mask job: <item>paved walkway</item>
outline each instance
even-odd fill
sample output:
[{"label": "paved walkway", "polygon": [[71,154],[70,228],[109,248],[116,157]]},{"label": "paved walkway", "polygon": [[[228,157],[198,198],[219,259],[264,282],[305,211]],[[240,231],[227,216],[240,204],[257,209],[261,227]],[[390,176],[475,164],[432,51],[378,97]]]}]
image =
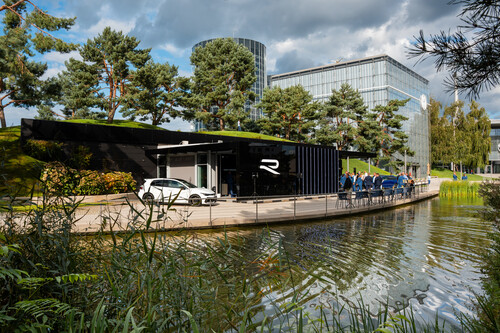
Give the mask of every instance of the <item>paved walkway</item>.
[{"label": "paved walkway", "polygon": [[430,186],[426,187],[421,191],[416,191],[415,195],[410,198],[399,198],[382,202],[375,198],[373,204],[368,205],[367,199],[359,200],[352,199],[352,205],[346,205],[346,201],[338,200],[337,194],[312,196],[267,199],[261,200],[236,201],[230,198],[223,198],[215,204],[202,206],[177,205],[155,204],[146,207],[134,194],[124,194],[78,198],[84,204],[76,210],[74,215],[75,227],[74,231],[84,233],[119,231],[125,231],[131,227],[138,228],[145,228],[148,223],[149,228],[163,230],[219,228],[224,227],[236,227],[284,222],[300,221],[357,214],[396,207],[427,199],[438,195],[440,179],[433,179]]},{"label": "paved walkway", "polygon": [[395,207],[426,199],[438,195],[438,185],[432,185],[426,192],[418,193],[412,198],[387,201],[378,203],[378,197],[373,204],[368,205],[366,200],[358,200],[352,199],[352,205],[346,205],[346,201],[338,200],[337,194],[292,198],[252,200],[240,202],[229,199],[225,201],[220,201],[213,205],[198,206],[180,205],[174,205],[169,208],[167,204],[155,204],[147,207],[135,198],[132,199],[130,195],[112,198],[113,204],[97,206],[89,206],[78,209],[76,216],[78,220],[75,226],[76,232],[124,231],[132,225],[136,228],[143,228],[150,221],[150,228],[163,230],[219,228],[224,227],[239,227],[244,226],[308,220],[357,214]]}]

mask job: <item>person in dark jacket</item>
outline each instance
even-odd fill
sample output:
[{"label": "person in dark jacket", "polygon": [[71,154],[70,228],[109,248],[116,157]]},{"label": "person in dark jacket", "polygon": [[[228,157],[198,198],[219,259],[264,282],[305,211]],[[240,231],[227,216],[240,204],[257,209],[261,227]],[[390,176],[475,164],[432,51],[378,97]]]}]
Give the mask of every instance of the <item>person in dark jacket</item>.
[{"label": "person in dark jacket", "polygon": [[380,175],[378,174],[380,173],[375,173],[374,184],[374,188],[377,189],[381,189],[382,185],[382,179]]},{"label": "person in dark jacket", "polygon": [[347,173],[346,171],[346,178],[344,184],[344,191],[348,192],[352,190],[352,182],[351,178],[348,171]]},{"label": "person in dark jacket", "polygon": [[373,179],[369,172],[364,180],[365,189],[367,190],[371,190],[373,187]]}]

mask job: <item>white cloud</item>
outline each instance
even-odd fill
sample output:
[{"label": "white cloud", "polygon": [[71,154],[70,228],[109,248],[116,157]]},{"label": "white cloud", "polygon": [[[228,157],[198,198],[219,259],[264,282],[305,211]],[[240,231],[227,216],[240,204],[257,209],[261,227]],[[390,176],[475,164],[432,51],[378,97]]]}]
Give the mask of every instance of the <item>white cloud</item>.
[{"label": "white cloud", "polygon": [[63,63],[71,58],[74,58],[78,60],[82,60],[82,59],[78,51],[73,51],[69,53],[65,53],[53,52],[47,53],[43,56],[43,60],[47,62],[52,62],[56,63],[65,64]]},{"label": "white cloud", "polygon": [[120,31],[124,34],[128,34],[135,26],[135,19],[130,21],[120,21],[111,19],[101,18],[100,21],[90,27],[87,32],[90,36],[94,37],[101,33],[106,27],[110,27],[116,31]]},{"label": "white cloud", "polygon": [[190,53],[191,49],[181,48],[176,47],[174,44],[170,43],[167,43],[158,47],[163,50],[164,50],[177,57],[180,57],[185,56]]}]

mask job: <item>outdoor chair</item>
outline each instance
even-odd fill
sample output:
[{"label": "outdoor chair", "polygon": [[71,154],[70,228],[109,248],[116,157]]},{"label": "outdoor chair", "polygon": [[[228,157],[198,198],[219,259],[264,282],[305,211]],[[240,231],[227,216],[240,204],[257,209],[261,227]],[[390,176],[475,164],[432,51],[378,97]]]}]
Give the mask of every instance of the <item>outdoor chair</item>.
[{"label": "outdoor chair", "polygon": [[355,192],[355,199],[358,206],[359,207],[360,207],[362,202],[363,206],[370,204],[368,202],[369,198],[368,193],[367,191],[357,191],[359,192]]},{"label": "outdoor chair", "polygon": [[403,196],[405,192],[403,187],[399,187],[395,189],[394,193],[394,197],[396,200],[403,197]]},{"label": "outdoor chair", "polygon": [[383,190],[383,197],[384,201],[392,201],[394,197],[394,190],[390,188],[388,188]]},{"label": "outdoor chair", "polygon": [[383,194],[384,194],[382,190],[378,189],[374,190],[372,190],[370,194],[371,198],[371,200],[370,200],[372,204],[374,203],[374,199],[377,198],[378,198],[378,203],[381,203],[383,200]]},{"label": "outdoor chair", "polygon": [[340,192],[336,195],[338,195],[336,204],[336,208],[338,208],[340,206],[342,208],[346,208],[353,207],[352,202],[351,196],[351,192]]}]

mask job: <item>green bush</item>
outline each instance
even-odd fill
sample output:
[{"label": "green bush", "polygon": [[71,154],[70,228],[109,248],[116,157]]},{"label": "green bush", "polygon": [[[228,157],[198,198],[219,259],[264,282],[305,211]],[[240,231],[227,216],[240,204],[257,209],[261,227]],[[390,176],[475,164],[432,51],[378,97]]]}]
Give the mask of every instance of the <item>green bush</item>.
[{"label": "green bush", "polygon": [[59,142],[42,140],[35,140],[29,139],[26,143],[24,147],[26,154],[36,159],[47,162],[52,161],[60,161],[63,156],[63,144]]},{"label": "green bush", "polygon": [[46,193],[53,195],[95,195],[123,193],[135,190],[136,183],[131,174],[122,172],[100,173],[96,171],[86,170],[77,170],[70,168],[59,162],[51,162],[46,165],[42,172],[41,180]]},{"label": "green bush", "polygon": [[77,194],[76,189],[79,182],[79,176],[76,170],[67,167],[62,163],[57,161],[55,162],[51,162],[46,164],[42,172],[41,178],[42,186],[45,192],[52,195],[73,195]]},{"label": "green bush", "polygon": [[78,146],[72,148],[71,151],[71,157],[68,162],[70,166],[79,170],[85,169],[89,167],[91,159],[93,154],[91,153],[89,148],[85,146],[78,145]]}]

